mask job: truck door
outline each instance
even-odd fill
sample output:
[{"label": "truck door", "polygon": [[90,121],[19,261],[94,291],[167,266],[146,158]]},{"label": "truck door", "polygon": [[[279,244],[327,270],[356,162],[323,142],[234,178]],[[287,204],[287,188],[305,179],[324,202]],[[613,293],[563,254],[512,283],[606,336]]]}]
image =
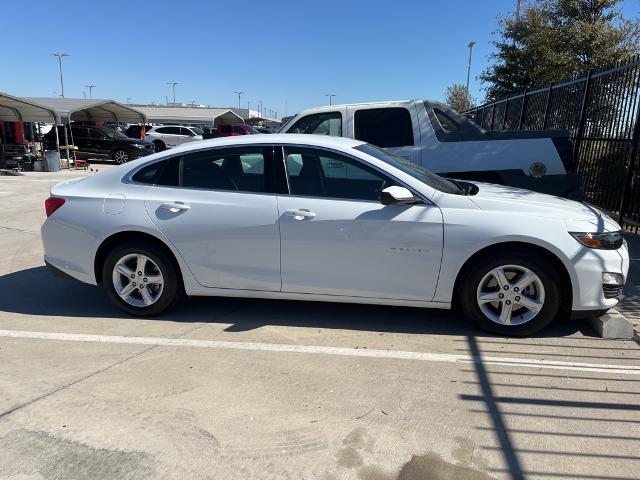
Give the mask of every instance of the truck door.
[{"label": "truck door", "polygon": [[385,149],[419,164],[422,163],[420,130],[415,105],[407,102],[390,102],[383,105],[379,104],[348,106],[349,130],[349,137],[364,141]]}]

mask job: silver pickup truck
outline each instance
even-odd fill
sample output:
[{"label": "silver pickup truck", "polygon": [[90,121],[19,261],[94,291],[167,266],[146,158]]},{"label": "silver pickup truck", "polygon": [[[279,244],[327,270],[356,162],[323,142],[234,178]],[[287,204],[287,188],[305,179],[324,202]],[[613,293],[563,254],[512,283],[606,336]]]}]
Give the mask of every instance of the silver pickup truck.
[{"label": "silver pickup truck", "polygon": [[281,129],[279,133],[321,134],[354,138],[379,146],[411,160],[438,174],[452,178],[481,181],[512,186],[578,200],[582,199],[581,177],[575,173],[572,147],[569,132],[549,131],[486,131],[466,117],[435,101],[410,100],[328,106],[305,110],[291,118]]}]

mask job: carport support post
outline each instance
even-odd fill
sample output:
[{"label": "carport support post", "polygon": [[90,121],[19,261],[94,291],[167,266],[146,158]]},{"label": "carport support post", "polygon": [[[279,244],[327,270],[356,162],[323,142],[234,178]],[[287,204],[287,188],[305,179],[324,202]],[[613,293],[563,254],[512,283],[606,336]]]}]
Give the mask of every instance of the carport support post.
[{"label": "carport support post", "polygon": [[69,146],[67,128],[68,125],[70,129],[70,125],[68,122],[65,124],[63,124],[65,140],[66,151],[67,167],[68,168],[70,167]]},{"label": "carport support post", "polygon": [[[56,121],[55,120],[54,125],[56,140],[56,148],[58,152],[58,156],[59,160],[61,158],[60,143],[58,128],[58,121]],[[43,160],[44,162],[44,157]]]}]

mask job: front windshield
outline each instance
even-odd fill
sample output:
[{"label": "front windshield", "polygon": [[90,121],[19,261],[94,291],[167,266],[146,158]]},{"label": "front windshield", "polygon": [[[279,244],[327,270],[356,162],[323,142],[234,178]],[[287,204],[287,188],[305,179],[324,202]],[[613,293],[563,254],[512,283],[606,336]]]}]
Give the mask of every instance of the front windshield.
[{"label": "front windshield", "polygon": [[298,116],[299,115],[293,115],[288,121],[282,125],[280,129],[278,129],[277,133],[279,133],[284,132],[285,128],[293,122]]},{"label": "front windshield", "polygon": [[203,135],[204,133],[205,132],[201,129],[197,127],[191,127],[191,130],[197,135]]},{"label": "front windshield", "polygon": [[372,156],[389,164],[427,185],[442,192],[447,193],[459,194],[462,190],[456,184],[402,157],[370,144],[363,144],[354,148],[360,151]]}]

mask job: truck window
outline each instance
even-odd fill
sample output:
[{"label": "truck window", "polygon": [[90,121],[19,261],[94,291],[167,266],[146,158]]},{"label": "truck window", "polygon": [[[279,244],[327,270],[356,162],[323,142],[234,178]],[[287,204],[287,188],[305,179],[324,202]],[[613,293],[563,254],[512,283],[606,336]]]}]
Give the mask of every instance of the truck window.
[{"label": "truck window", "polygon": [[354,121],[355,138],[383,148],[393,147],[414,146],[413,128],[410,113],[406,108],[398,107],[384,108],[362,109],[355,112]]},{"label": "truck window", "polygon": [[446,113],[439,109],[434,108],[434,112],[436,117],[443,129],[447,132],[453,132],[459,130],[457,123],[449,116]]},{"label": "truck window", "polygon": [[342,116],[340,112],[322,112],[324,113],[313,114],[305,116],[296,121],[294,125],[289,129],[287,133],[314,134],[334,136],[342,136]]}]

